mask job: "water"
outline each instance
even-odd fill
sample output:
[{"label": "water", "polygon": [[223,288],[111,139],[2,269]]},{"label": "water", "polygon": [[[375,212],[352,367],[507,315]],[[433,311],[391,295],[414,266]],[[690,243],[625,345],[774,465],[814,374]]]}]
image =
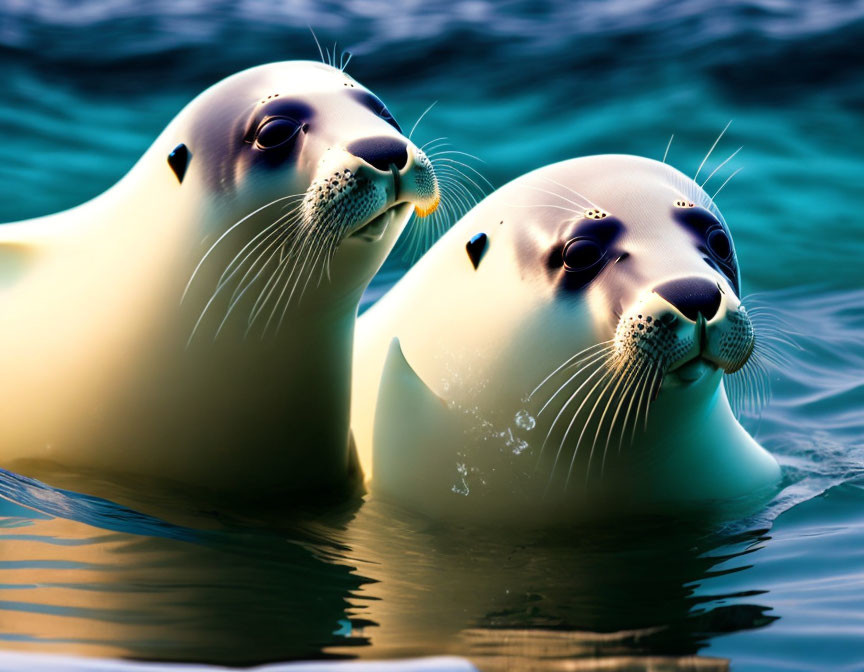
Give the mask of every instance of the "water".
[{"label": "water", "polygon": [[[745,148],[711,178],[714,189],[741,167],[717,199],[734,233],[746,291],[783,313],[799,349],[783,345],[786,362],[771,369],[773,399],[760,416],[747,415],[743,422],[784,465],[784,490],[766,509],[750,519],[707,530],[671,525],[522,532],[442,526],[377,501],[288,517],[277,512],[223,515],[172,506],[148,496],[146,484],[101,487],[111,502],[77,495],[87,485],[72,474],[58,474],[50,487],[0,473],[0,649],[170,661],[205,661],[239,664],[327,657],[370,658],[456,653],[494,670],[509,661],[562,670],[570,659],[606,658],[612,667],[643,669],[699,656],[707,669],[763,670],[864,669],[864,347],[864,306],[859,259],[864,251],[862,208],[864,80],[861,76],[864,3],[762,1],[701,2],[455,2],[451,3],[303,2],[281,5],[258,2],[3,2],[0,14],[0,222],[62,210],[105,190],[130,166],[172,116],[202,88],[242,68],[271,60],[312,57],[317,53],[306,26],[355,53],[348,71],[380,94],[407,128],[433,100],[440,101],[417,128],[420,142],[443,136],[486,162],[473,164],[496,185],[549,162],[590,153],[627,152],[660,158],[672,133],[669,161],[692,175],[726,122],[735,120],[701,173],[704,177],[741,145]],[[399,277],[406,262],[394,257],[370,289],[367,305]]]}]

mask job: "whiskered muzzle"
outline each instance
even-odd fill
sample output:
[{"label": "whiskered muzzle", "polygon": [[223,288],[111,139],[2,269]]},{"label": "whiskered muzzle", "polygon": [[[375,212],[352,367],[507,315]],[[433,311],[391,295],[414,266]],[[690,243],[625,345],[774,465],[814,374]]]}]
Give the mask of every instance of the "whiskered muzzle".
[{"label": "whiskered muzzle", "polygon": [[[621,316],[613,338],[576,353],[545,377],[529,396],[539,422],[546,429],[539,460],[551,460],[550,483],[563,478],[564,486],[568,485],[574,472],[583,472],[586,480],[594,472],[604,473],[609,459],[634,443],[639,434],[647,431],[651,409],[669,378],[684,388],[702,379],[717,381],[718,377],[703,375],[719,369],[731,374],[745,365],[754,349],[755,337],[749,316],[736,297],[720,292],[710,308],[696,308],[702,300],[695,296],[677,297],[666,287],[663,292],[649,291]],[[685,312],[671,303],[670,296],[686,307]]]},{"label": "whiskered muzzle", "polygon": [[728,373],[736,371],[745,364],[754,347],[754,332],[749,316],[735,296],[725,291],[714,281],[687,278],[663,283],[644,295],[619,318],[614,340],[618,356],[626,360],[645,360],[665,373],[675,371],[697,359]]},{"label": "whiskered muzzle", "polygon": [[[325,227],[339,240],[362,231],[371,223],[382,223],[381,215],[389,208],[404,203],[411,203],[419,216],[429,215],[436,209],[440,199],[436,174],[432,164],[423,152],[400,141],[398,157],[392,148],[385,154],[376,144],[377,152],[370,156],[371,150],[363,144],[358,150],[356,142],[348,147],[349,152],[336,153],[336,168],[312,181],[301,206],[303,221],[311,226]],[[380,235],[363,237],[370,240],[380,239]]]}]

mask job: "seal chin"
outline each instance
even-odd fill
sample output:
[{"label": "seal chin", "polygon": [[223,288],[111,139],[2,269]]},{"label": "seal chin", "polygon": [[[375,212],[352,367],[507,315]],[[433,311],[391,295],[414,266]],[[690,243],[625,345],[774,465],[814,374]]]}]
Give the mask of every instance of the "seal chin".
[{"label": "seal chin", "polygon": [[362,224],[352,232],[348,234],[347,238],[359,240],[370,243],[378,242],[384,235],[394,219],[397,205],[393,205],[366,223]]},{"label": "seal chin", "polygon": [[681,388],[695,386],[706,380],[719,369],[718,365],[700,356],[696,356],[687,361],[668,371],[663,379],[663,387]]}]

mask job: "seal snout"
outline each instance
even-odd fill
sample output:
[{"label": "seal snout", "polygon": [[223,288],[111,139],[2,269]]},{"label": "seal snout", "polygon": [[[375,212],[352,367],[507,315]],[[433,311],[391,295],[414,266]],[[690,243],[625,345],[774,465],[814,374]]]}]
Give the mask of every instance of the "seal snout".
[{"label": "seal snout", "polygon": [[426,155],[403,136],[375,136],[354,140],[345,147],[349,153],[368,167],[375,169],[373,172],[389,173],[393,182],[393,203],[410,202],[414,204],[416,214],[422,218],[435,211],[439,203],[439,190],[437,177],[431,163]]},{"label": "seal snout", "polygon": [[355,156],[381,171],[389,171],[393,165],[398,170],[402,170],[408,162],[408,149],[407,142],[402,138],[386,136],[379,136],[359,139],[349,143],[346,149]]},{"label": "seal snout", "polygon": [[716,315],[722,301],[722,294],[717,283],[709,279],[697,276],[674,279],[663,283],[655,287],[653,291],[664,299],[685,317],[695,322],[700,314],[707,321],[712,319]]},{"label": "seal snout", "polygon": [[730,373],[740,368],[748,359],[753,349],[754,335],[749,317],[735,295],[721,286],[715,278],[700,276],[684,276],[663,281],[644,293],[620,318],[615,335],[616,349],[625,360],[649,362],[663,372],[686,372],[698,363]]}]

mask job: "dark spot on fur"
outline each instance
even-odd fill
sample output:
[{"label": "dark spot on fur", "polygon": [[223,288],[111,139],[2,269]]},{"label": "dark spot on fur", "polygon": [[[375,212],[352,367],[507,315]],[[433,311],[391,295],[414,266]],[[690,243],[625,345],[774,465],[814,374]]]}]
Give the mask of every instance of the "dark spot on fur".
[{"label": "dark spot on fur", "polygon": [[471,238],[466,245],[466,250],[470,260],[474,268],[477,269],[487,246],[488,239],[486,233],[478,233]]},{"label": "dark spot on fur", "polygon": [[168,156],[167,160],[169,165],[180,183],[183,181],[191,157],[191,153],[185,144],[181,143],[174,148]]}]

